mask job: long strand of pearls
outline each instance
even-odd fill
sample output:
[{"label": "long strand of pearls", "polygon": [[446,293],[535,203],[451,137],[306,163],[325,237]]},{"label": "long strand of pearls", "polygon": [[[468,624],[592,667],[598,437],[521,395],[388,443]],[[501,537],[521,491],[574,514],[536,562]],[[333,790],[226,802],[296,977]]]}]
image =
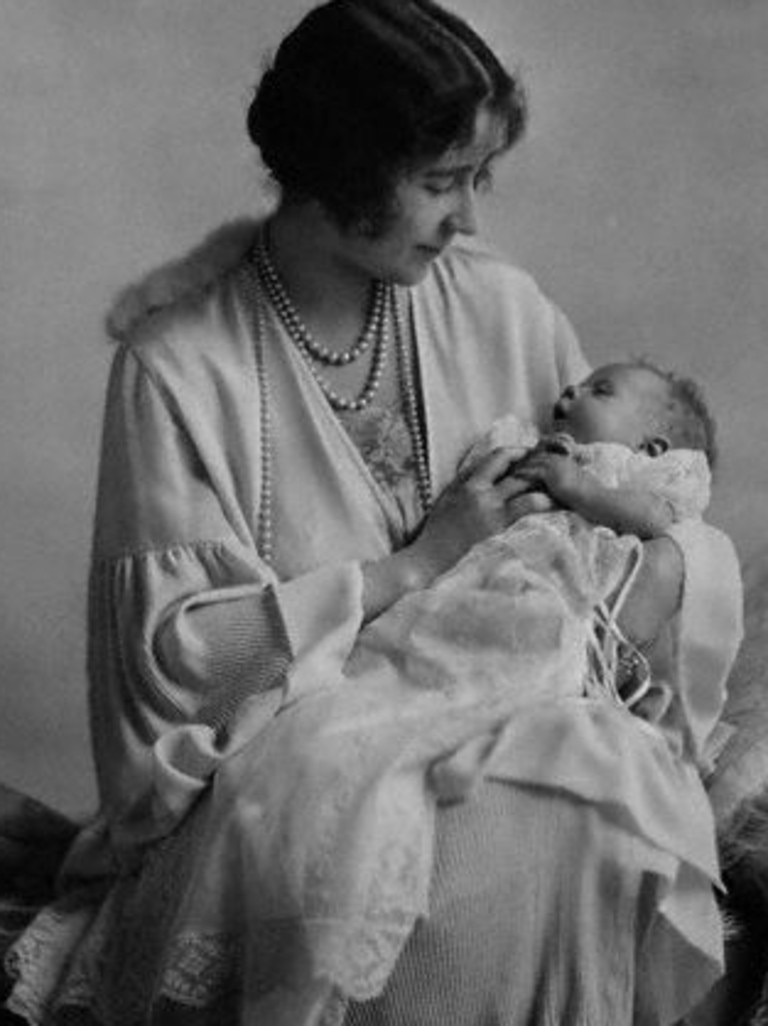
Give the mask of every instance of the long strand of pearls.
[{"label": "long strand of pearls", "polygon": [[272,516],[273,496],[271,399],[268,376],[265,362],[264,343],[266,335],[263,300],[257,274],[249,268],[246,280],[248,288],[248,303],[253,320],[253,337],[255,368],[259,395],[260,449],[260,497],[257,524],[257,548],[264,562],[271,566],[273,555],[273,525]]},{"label": "long strand of pearls", "polygon": [[411,439],[411,443],[416,472],[417,489],[423,511],[426,515],[432,507],[432,489],[426,437],[422,425],[416,388],[412,354],[407,340],[403,322],[401,307],[394,289],[391,298],[394,329],[396,354],[404,415]]},{"label": "long strand of pearls", "polygon": [[[302,321],[287,293],[271,259],[265,239],[261,239],[255,250],[256,267],[265,291],[292,341],[304,358],[309,369],[333,409],[339,411],[360,411],[369,406],[379,389],[382,381],[389,347],[389,334],[387,322],[387,311],[390,304],[393,287],[381,281],[374,282],[369,314],[360,337],[350,349],[334,352],[315,341]],[[372,346],[374,346],[371,368],[361,391],[357,396],[342,396],[326,380],[317,365],[340,366],[354,362]]]}]

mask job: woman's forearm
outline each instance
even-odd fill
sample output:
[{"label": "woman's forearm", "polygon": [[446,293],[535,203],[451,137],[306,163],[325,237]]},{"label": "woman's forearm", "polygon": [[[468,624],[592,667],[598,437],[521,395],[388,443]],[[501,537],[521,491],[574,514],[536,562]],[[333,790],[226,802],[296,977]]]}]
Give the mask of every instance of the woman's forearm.
[{"label": "woman's forearm", "polygon": [[662,498],[643,489],[624,486],[616,488],[606,488],[594,480],[590,480],[565,500],[568,506],[592,522],[606,526],[620,534],[633,534],[645,541],[661,537],[673,522],[672,512],[669,504]]},{"label": "woman's forearm", "polygon": [[364,563],[362,567],[363,579],[363,598],[364,622],[373,619],[407,593],[429,587],[440,571],[411,547],[406,547],[387,557],[377,561]]},{"label": "woman's forearm", "polygon": [[363,604],[365,621],[372,619],[409,592],[427,588],[442,574],[451,569],[474,544],[499,532],[527,514],[546,511],[552,508],[551,498],[542,492],[529,492],[530,484],[507,474],[510,457],[509,449],[501,448],[485,456],[469,475],[456,479],[439,497],[432,511],[411,543],[397,552],[380,560],[363,564]]},{"label": "woman's forearm", "polygon": [[619,625],[627,637],[640,647],[651,643],[680,608],[684,575],[684,566],[682,554],[676,543],[669,536],[650,540],[643,544],[643,558],[635,580],[618,618]]}]

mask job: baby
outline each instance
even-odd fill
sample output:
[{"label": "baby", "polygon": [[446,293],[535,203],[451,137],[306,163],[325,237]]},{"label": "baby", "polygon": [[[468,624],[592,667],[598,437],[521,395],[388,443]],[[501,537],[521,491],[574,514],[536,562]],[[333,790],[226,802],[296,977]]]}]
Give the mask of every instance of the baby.
[{"label": "baby", "polygon": [[535,430],[510,417],[504,418],[468,453],[463,465],[471,464],[489,450],[504,444],[521,447],[521,457],[510,466],[510,473],[546,490],[558,504],[617,532],[645,539],[661,536],[674,522],[703,513],[709,501],[710,471],[716,460],[715,426],[698,387],[690,379],[678,377],[644,361],[601,366],[580,384],[567,386],[553,409],[553,433],[540,439]]},{"label": "baby", "polygon": [[[558,505],[617,533],[645,540],[665,534],[673,524],[703,514],[709,502],[711,471],[716,459],[715,425],[698,386],[689,378],[678,377],[645,360],[602,365],[577,385],[568,385],[553,408],[552,433],[540,437],[537,431],[511,416],[501,419],[468,453],[462,465],[467,467],[500,444],[520,448],[520,456],[512,462],[509,473],[529,482],[534,489],[543,489]],[[652,721],[660,719],[671,699],[669,689],[653,682],[646,658],[620,634],[616,620],[633,577],[631,573],[609,610],[604,602],[596,608],[589,683],[607,687],[614,696]],[[481,764],[491,752],[496,738],[488,736],[471,740],[450,758],[438,760],[430,771],[432,785],[443,800],[462,799],[479,777]]]}]

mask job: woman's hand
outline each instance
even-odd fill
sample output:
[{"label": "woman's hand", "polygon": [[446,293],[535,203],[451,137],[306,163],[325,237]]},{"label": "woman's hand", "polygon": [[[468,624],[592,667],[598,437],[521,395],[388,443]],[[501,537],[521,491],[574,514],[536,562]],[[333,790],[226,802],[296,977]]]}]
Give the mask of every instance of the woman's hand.
[{"label": "woman's hand", "polygon": [[509,471],[514,451],[506,447],[495,450],[481,460],[469,471],[459,475],[440,495],[417,537],[406,550],[430,580],[451,568],[474,544],[501,531],[527,513],[544,511],[553,508],[553,500],[543,493],[531,491],[531,483],[516,477]]},{"label": "woman's hand", "polygon": [[439,496],[418,535],[411,544],[386,558],[363,566],[364,589],[363,594],[364,618],[367,622],[407,593],[428,587],[436,577],[450,569],[476,543],[504,529],[526,514],[553,509],[553,500],[543,492],[531,491],[531,483],[517,479],[509,472],[512,461],[519,457],[519,449],[500,448],[485,457],[469,470],[460,474]]}]

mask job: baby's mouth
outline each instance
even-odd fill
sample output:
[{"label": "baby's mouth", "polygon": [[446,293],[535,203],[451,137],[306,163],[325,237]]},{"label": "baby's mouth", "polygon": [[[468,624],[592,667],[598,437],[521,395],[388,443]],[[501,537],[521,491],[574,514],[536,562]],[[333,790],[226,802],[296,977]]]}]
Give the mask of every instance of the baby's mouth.
[{"label": "baby's mouth", "polygon": [[553,420],[556,422],[562,422],[567,420],[567,415],[564,406],[558,401],[553,408]]}]

